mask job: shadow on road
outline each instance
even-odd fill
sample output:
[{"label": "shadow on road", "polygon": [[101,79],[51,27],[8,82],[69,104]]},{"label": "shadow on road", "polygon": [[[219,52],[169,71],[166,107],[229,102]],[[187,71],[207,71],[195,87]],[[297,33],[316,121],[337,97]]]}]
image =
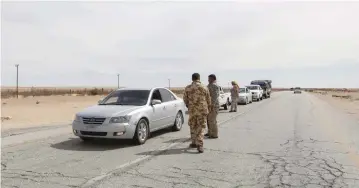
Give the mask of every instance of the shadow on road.
[{"label": "shadow on road", "polygon": [[173,139],[163,142],[164,143],[174,143],[181,142],[185,142],[190,140],[190,138],[175,138],[177,139]]},{"label": "shadow on road", "polygon": [[135,155],[151,155],[156,156],[165,155],[169,155],[186,154],[198,154],[198,153],[197,149],[183,148],[173,148],[175,149],[161,150],[156,150],[144,152],[142,152]]},{"label": "shadow on road", "polygon": [[129,147],[134,146],[130,140],[120,140],[100,139],[96,139],[91,141],[87,141],[85,142],[78,138],[69,138],[71,139],[65,141],[54,144],[51,145],[52,148],[63,150],[82,151],[102,151],[111,150]]},{"label": "shadow on road", "polygon": [[[84,142],[79,138],[71,138],[68,140],[64,141],[54,144],[51,145],[52,148],[63,150],[80,151],[101,151],[112,150],[130,147],[136,147],[132,140],[112,139],[102,139],[100,138],[89,141]],[[151,133],[151,137],[148,139],[151,139],[162,135],[171,132],[171,129],[164,129]]]}]

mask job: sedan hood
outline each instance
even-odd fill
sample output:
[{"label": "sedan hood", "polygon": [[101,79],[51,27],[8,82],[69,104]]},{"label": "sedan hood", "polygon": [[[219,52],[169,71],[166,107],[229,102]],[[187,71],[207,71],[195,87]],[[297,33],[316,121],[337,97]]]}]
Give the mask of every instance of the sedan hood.
[{"label": "sedan hood", "polygon": [[261,91],[257,90],[251,90],[251,93],[259,93]]},{"label": "sedan hood", "polygon": [[141,108],[143,108],[143,106],[132,106],[114,105],[95,105],[85,109],[78,113],[77,114],[78,116],[83,117],[108,117],[121,116],[129,114],[129,113]]}]

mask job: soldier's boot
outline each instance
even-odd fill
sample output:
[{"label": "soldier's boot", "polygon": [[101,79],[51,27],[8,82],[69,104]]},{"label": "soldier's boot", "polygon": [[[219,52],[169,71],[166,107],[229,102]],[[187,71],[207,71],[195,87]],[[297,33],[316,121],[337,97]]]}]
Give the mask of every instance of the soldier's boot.
[{"label": "soldier's boot", "polygon": [[203,146],[198,146],[197,149],[199,153],[203,153],[204,151],[204,150]]},{"label": "soldier's boot", "polygon": [[198,146],[194,143],[192,143],[188,146],[191,148],[197,148]]}]

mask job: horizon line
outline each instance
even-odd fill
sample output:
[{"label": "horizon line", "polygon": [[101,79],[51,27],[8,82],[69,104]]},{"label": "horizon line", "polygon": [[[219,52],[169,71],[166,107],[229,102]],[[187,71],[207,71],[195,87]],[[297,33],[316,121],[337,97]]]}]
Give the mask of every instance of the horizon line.
[{"label": "horizon line", "polygon": [[[96,89],[104,88],[108,89],[117,88],[117,86],[111,87],[113,86],[20,86],[17,88],[42,88],[46,89],[49,88],[53,89],[60,88],[58,89],[65,88],[72,88],[76,89],[80,88],[87,89],[93,89],[98,88]],[[302,89],[359,89],[359,87],[299,87]],[[1,86],[1,89],[16,89],[16,86]],[[272,89],[288,89],[293,88],[295,87],[272,87]],[[156,86],[156,87],[173,88],[184,88],[187,86],[175,87],[174,86],[168,87],[160,86]],[[120,86],[119,88],[128,88],[130,86]],[[226,88],[228,87],[223,87]]]}]

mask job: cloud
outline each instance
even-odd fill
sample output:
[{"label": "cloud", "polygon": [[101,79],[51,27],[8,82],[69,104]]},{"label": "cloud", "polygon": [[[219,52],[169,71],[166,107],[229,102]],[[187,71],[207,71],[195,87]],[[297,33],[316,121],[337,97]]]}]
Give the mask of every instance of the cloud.
[{"label": "cloud", "polygon": [[[154,74],[164,80],[173,75],[191,74],[193,72],[212,72],[239,71],[249,69],[275,69],[311,67],[325,67],[334,64],[359,62],[359,2],[314,2],[252,3],[226,2],[206,2],[200,3],[182,2],[37,2],[2,2],[2,84],[11,84],[14,73],[14,64],[19,63],[23,76],[32,81],[33,85],[45,83],[35,79],[40,75],[49,76],[47,84],[56,83],[65,85],[73,84],[52,76],[65,74],[72,80],[78,81],[78,75],[102,75],[102,78],[110,79],[119,72],[131,75],[137,75],[136,79],[144,83],[148,82],[149,75]],[[77,84],[92,84],[84,80]],[[185,83],[187,79],[173,78]],[[90,81],[97,83],[96,79]]]}]

